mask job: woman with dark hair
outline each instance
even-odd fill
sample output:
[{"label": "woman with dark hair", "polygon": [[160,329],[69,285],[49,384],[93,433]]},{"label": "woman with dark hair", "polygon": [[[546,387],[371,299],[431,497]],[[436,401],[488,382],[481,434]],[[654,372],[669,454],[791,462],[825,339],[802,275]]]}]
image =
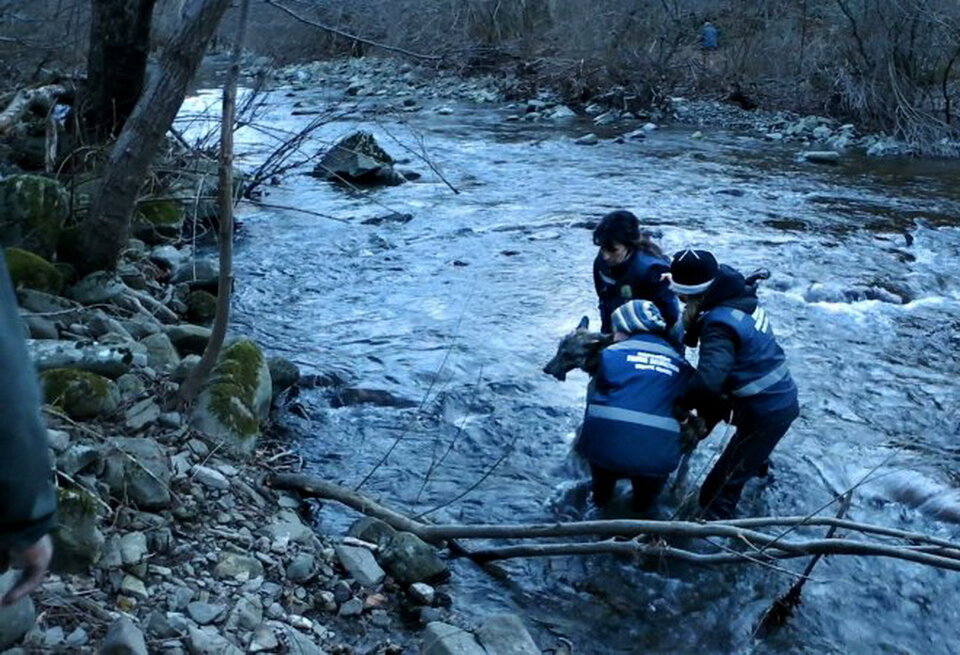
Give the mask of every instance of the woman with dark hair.
[{"label": "woman with dark hair", "polygon": [[632,299],[650,300],[657,306],[671,334],[676,335],[676,326],[679,316],[679,303],[664,274],[669,272],[670,262],[649,234],[641,232],[639,221],[633,213],[620,209],[604,216],[593,232],[593,242],[599,249],[593,268],[594,283],[598,297],[602,332],[611,333],[611,316],[617,308]]}]

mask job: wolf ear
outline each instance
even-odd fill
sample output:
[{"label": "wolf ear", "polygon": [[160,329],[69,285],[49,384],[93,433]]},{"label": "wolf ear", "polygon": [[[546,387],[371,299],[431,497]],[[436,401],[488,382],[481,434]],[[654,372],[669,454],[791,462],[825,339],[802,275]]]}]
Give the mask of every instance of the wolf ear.
[{"label": "wolf ear", "polygon": [[589,320],[588,316],[583,316],[580,321],[577,327],[577,329],[587,329],[589,326]]}]

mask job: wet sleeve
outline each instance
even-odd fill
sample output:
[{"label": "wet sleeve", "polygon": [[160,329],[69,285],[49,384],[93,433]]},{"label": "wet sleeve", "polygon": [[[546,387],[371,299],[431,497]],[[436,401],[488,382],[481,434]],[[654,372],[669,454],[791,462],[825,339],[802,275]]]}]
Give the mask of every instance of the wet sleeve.
[{"label": "wet sleeve", "polygon": [[599,264],[599,258],[595,258],[593,264],[593,278],[595,289],[598,299],[598,310],[601,321],[600,333],[608,334],[612,331],[611,320],[611,316],[612,312],[608,311],[607,304],[601,294],[602,285],[600,277]]},{"label": "wet sleeve", "polygon": [[733,368],[736,354],[735,335],[727,326],[720,324],[710,324],[704,327],[700,340],[698,365],[695,373],[691,376],[684,394],[682,404],[687,409],[715,404],[722,392],[723,384]]},{"label": "wet sleeve", "polygon": [[5,548],[30,545],[55,527],[56,503],[45,429],[40,416],[41,397],[35,371],[27,353],[15,297],[4,260],[0,254],[0,368],[3,372],[0,381],[0,440],[3,451],[0,461],[0,547]]},{"label": "wet sleeve", "polygon": [[666,280],[662,279],[663,275],[669,272],[669,266],[657,264],[650,267],[643,283],[648,294],[641,294],[641,297],[648,296],[656,304],[668,327],[673,326],[678,321],[680,313],[678,300]]}]

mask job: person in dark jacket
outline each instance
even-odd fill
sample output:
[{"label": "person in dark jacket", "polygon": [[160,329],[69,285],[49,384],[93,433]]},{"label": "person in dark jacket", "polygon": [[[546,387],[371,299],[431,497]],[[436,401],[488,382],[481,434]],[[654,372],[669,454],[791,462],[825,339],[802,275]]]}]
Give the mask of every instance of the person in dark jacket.
[{"label": "person in dark jacket", "polygon": [[591,464],[593,500],[601,508],[612,498],[618,478],[630,478],[632,485],[632,504],[635,511],[644,512],[651,507],[670,473],[677,467],[681,457],[680,425],[674,415],[674,406],[693,369],[666,337],[666,324],[654,302],[633,300],[622,305],[613,312],[612,321],[616,341],[601,352],[599,366],[589,387],[584,420],[576,450]]},{"label": "person in dark jacket", "polygon": [[686,346],[699,347],[699,359],[695,374],[690,377],[678,406],[679,412],[730,403],[736,432],[700,488],[699,501],[703,516],[710,520],[732,518],[746,481],[765,470],[770,455],[799,413],[797,388],[790,374],[784,353],[775,338],[767,312],[759,306],[755,287],[747,285],[743,276],[729,266],[719,264],[709,251],[688,249],[677,253],[672,260],[670,273],[671,287],[687,305],[684,312]]},{"label": "person in dark jacket", "polygon": [[41,396],[34,368],[28,356],[15,296],[4,259],[0,254],[0,371],[0,419],[3,425],[0,438],[4,453],[0,460],[0,573],[12,563],[23,566],[23,572],[18,582],[0,600],[0,604],[12,604],[37,588],[45,576],[52,554],[52,543],[48,533],[55,527],[56,501],[48,452],[46,432],[40,416]]},{"label": "person in dark jacket", "polygon": [[599,300],[599,310],[601,321],[601,332],[610,334],[612,312],[626,302],[633,299],[649,300],[655,303],[670,332],[678,325],[679,303],[664,276],[669,270],[669,261],[649,235],[641,232],[638,218],[629,211],[618,210],[604,216],[593,232],[593,243],[600,248],[593,265],[593,275],[595,287]]}]

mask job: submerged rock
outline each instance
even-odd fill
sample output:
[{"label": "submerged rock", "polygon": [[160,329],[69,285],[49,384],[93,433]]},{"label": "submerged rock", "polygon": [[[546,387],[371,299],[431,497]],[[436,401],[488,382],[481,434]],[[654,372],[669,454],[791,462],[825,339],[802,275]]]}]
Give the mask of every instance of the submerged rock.
[{"label": "submerged rock", "polygon": [[55,180],[37,175],[14,175],[0,181],[0,243],[30,251],[49,259],[55,254],[58,239],[69,210],[69,197],[64,187]]},{"label": "submerged rock", "polygon": [[241,340],[224,349],[205,389],[199,395],[192,419],[193,426],[216,439],[221,439],[228,451],[242,455],[248,455],[253,452],[260,432],[261,421],[267,418],[272,398],[272,382],[266,360],[257,345],[248,340]]},{"label": "submerged rock", "polygon": [[300,372],[298,366],[286,358],[276,356],[268,358],[268,366],[272,383],[272,395],[274,399],[281,393],[298,382],[300,378]]},{"label": "submerged rock", "polygon": [[394,161],[376,141],[371,133],[363,131],[358,131],[342,139],[325,154],[312,173],[316,176],[333,181],[367,185],[398,185],[406,180],[393,169]]},{"label": "submerged rock", "polygon": [[804,160],[813,163],[835,164],[840,160],[840,153],[836,151],[808,151],[801,154]]}]

